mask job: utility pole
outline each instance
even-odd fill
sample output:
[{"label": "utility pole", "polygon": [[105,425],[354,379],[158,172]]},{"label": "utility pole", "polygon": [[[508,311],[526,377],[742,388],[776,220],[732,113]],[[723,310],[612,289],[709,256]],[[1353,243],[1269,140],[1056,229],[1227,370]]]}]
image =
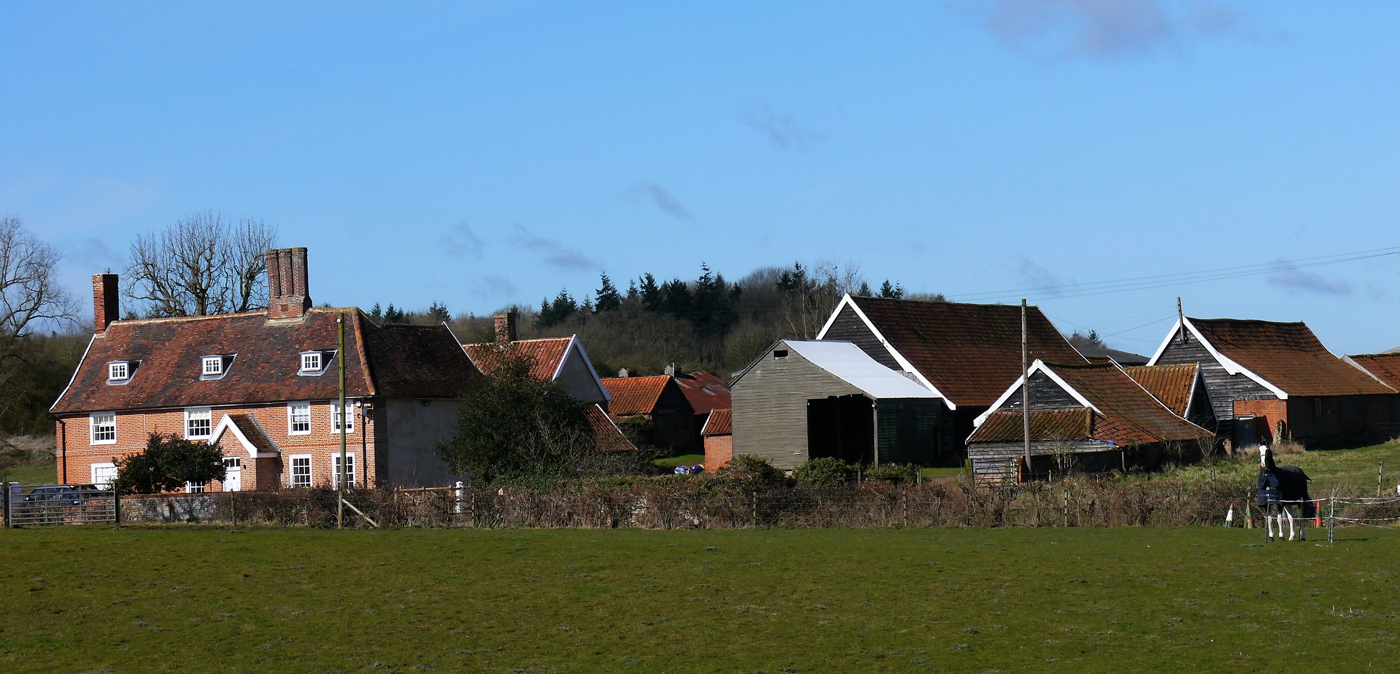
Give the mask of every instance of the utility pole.
[{"label": "utility pole", "polygon": [[345,407],[345,336],[344,313],[340,311],[337,315],[338,335],[338,345],[337,354],[339,377],[339,405],[338,410],[340,449],[339,477],[337,481],[337,529],[343,529],[343,518],[344,502],[343,493],[348,476],[347,465],[347,442],[346,429],[348,418]]},{"label": "utility pole", "polygon": [[1025,479],[1029,480],[1031,476],[1030,421],[1030,408],[1028,370],[1029,366],[1027,316],[1027,300],[1023,298],[1021,302],[1021,351],[1022,379],[1023,437],[1026,472]]}]

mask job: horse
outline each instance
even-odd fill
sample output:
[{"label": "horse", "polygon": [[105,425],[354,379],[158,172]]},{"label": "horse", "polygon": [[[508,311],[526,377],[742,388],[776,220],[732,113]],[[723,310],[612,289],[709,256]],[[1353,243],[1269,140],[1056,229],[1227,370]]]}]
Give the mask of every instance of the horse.
[{"label": "horse", "polygon": [[[1288,541],[1295,540],[1294,518],[1288,507],[1296,507],[1302,520],[1316,516],[1316,506],[1308,492],[1309,478],[1302,469],[1296,466],[1276,466],[1272,451],[1265,445],[1259,445],[1260,465],[1258,481],[1258,506],[1264,511],[1268,542],[1274,540],[1274,524],[1278,525],[1278,539],[1282,541],[1283,523],[1287,520],[1289,531]],[[1306,525],[1300,525],[1296,533],[1298,540],[1306,541]]]}]

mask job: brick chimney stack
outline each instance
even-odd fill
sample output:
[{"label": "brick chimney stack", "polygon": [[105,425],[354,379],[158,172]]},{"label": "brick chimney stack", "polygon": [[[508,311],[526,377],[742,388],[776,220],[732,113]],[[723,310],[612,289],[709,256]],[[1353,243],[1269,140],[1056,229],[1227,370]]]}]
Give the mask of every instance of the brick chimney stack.
[{"label": "brick chimney stack", "polygon": [[119,298],[118,275],[111,272],[93,275],[94,327],[95,334],[103,334],[110,323],[119,318]]},{"label": "brick chimney stack", "polygon": [[268,307],[268,319],[300,318],[312,305],[308,286],[307,247],[268,250],[266,254],[267,280],[269,298]]},{"label": "brick chimney stack", "polygon": [[513,310],[512,311],[494,316],[494,321],[496,340],[499,343],[509,343],[517,340],[517,312]]}]

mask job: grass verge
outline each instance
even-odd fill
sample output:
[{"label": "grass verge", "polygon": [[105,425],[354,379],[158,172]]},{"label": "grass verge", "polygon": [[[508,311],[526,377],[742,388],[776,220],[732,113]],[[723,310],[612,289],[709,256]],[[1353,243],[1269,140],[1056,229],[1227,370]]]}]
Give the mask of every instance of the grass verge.
[{"label": "grass verge", "polygon": [[2,532],[0,659],[16,670],[212,671],[400,671],[585,672],[1108,671],[1353,671],[1394,661],[1400,638],[1400,602],[1393,559],[1400,554],[1400,531],[1344,529],[1338,543],[1264,544],[1259,531],[1213,528],[653,531],[637,530],[393,530],[355,531],[173,527],[153,529],[78,528]]}]

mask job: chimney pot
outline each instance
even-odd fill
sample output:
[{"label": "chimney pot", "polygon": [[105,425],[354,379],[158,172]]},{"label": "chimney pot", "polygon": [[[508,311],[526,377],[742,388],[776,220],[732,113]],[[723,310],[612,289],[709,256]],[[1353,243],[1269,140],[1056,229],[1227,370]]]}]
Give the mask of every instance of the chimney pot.
[{"label": "chimney pot", "polygon": [[119,318],[119,296],[118,275],[111,273],[93,275],[94,323],[94,330],[96,334],[103,334],[110,323]]},{"label": "chimney pot", "polygon": [[269,298],[268,307],[268,319],[297,318],[305,314],[312,304],[308,289],[307,248],[270,249],[266,254]]}]

